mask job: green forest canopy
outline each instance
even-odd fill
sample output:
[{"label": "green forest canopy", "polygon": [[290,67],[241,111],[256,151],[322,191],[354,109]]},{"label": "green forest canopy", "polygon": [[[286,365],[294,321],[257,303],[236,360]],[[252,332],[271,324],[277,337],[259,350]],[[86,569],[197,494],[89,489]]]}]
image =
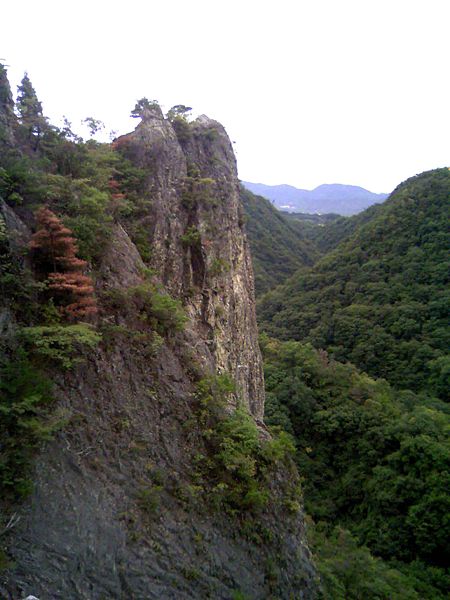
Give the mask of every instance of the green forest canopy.
[{"label": "green forest canopy", "polygon": [[314,244],[307,240],[297,228],[265,198],[255,195],[241,186],[240,195],[247,219],[246,230],[251,249],[255,278],[255,290],[257,295],[261,294],[283,282],[297,270],[304,265],[312,265],[318,257],[318,253],[315,249]]},{"label": "green forest canopy", "polygon": [[[266,398],[266,422],[283,428],[293,435],[297,448],[296,459],[304,483],[305,507],[316,523],[312,528],[312,542],[318,555],[318,562],[329,598],[380,598],[391,599],[430,598],[443,599],[450,582],[448,567],[450,559],[450,440],[450,411],[445,403],[406,391],[398,392],[385,381],[373,379],[350,364],[343,364],[333,360],[323,351],[315,350],[311,345],[293,341],[282,342],[262,335],[261,345],[265,362]],[[393,569],[399,571],[404,577],[393,576]],[[362,546],[368,546],[372,554]]]},{"label": "green forest canopy", "polygon": [[450,262],[448,256],[449,241],[450,171],[446,168],[428,172],[408,180],[397,188],[388,201],[373,212],[373,217],[312,267],[299,270],[283,285],[267,293],[259,302],[259,322],[263,330],[277,338],[309,341],[317,348],[324,348],[337,360],[350,361],[371,375],[385,378],[396,387],[427,391],[442,398],[448,393],[449,359],[447,353],[450,340],[448,325],[449,290],[448,279]]}]

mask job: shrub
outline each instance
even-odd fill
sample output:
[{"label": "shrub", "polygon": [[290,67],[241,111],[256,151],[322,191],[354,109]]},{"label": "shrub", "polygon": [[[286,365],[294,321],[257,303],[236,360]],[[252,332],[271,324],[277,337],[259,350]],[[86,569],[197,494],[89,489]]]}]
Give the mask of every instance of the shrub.
[{"label": "shrub", "polygon": [[169,295],[158,290],[155,285],[149,283],[145,283],[128,289],[127,295],[134,304],[136,309],[140,312],[141,318],[146,321],[155,328],[158,333],[162,335],[172,332],[182,331],[188,318],[183,309],[180,301],[173,298]]},{"label": "shrub", "polygon": [[173,127],[177,137],[178,141],[182,144],[186,144],[191,138],[192,134],[190,125],[186,119],[180,116],[176,116],[170,121]]},{"label": "shrub", "polygon": [[229,376],[224,375],[205,377],[197,383],[196,396],[199,403],[198,415],[209,457],[203,457],[199,462],[201,473],[210,484],[211,499],[217,507],[222,506],[232,512],[246,510],[257,512],[266,505],[269,499],[268,478],[269,470],[277,463],[292,454],[294,446],[290,436],[283,432],[268,442],[261,440],[257,426],[254,420],[244,407],[240,406],[231,413],[227,403],[234,391],[234,386]]},{"label": "shrub", "polygon": [[214,206],[216,204],[216,200],[211,196],[211,188],[216,183],[214,179],[200,177],[200,172],[197,165],[192,164],[188,166],[188,175],[185,179],[182,194],[182,203],[183,207],[190,211],[191,211],[197,207],[199,203],[207,206],[210,205]]},{"label": "shrub", "polygon": [[218,139],[219,135],[219,131],[214,127],[210,127],[198,133],[199,136],[206,139],[209,142],[213,142]]},{"label": "shrub", "polygon": [[152,516],[156,514],[159,508],[161,499],[161,493],[164,487],[160,485],[154,485],[154,486],[142,488],[138,491],[137,496],[137,502],[139,506],[147,515]]},{"label": "shrub", "polygon": [[59,325],[27,327],[22,329],[20,334],[32,354],[45,361],[50,360],[61,366],[65,369],[69,369],[84,359],[79,355],[85,350],[95,348],[101,339],[100,334],[93,329],[93,327],[87,324],[78,324],[66,326]]},{"label": "shrub", "polygon": [[31,482],[28,477],[29,466],[33,452],[42,442],[50,439],[53,431],[60,425],[55,421],[51,421],[49,417],[49,406],[52,398],[50,381],[33,367],[26,352],[23,348],[19,348],[11,359],[0,364],[0,437],[1,441],[0,468],[0,496],[4,497],[19,498],[27,495],[31,489]]},{"label": "shrub", "polygon": [[219,258],[214,258],[211,262],[209,269],[209,274],[211,277],[215,277],[230,270],[230,264],[223,259]]},{"label": "shrub", "polygon": [[275,462],[275,463],[283,461],[289,457],[294,457],[296,449],[294,438],[288,433],[279,428],[272,428],[271,432],[273,436],[272,439],[266,442],[263,447],[264,456],[267,462]]},{"label": "shrub", "polygon": [[144,262],[149,262],[152,257],[152,246],[150,241],[149,230],[149,226],[144,223],[142,223],[137,226],[130,228],[130,235],[133,242],[138,250],[141,257]]},{"label": "shrub", "polygon": [[163,294],[155,291],[152,296],[151,311],[152,316],[157,319],[160,332],[165,333],[172,331],[182,331],[187,320],[187,317],[179,301],[173,298],[167,294]]},{"label": "shrub", "polygon": [[237,591],[234,591],[232,596],[232,600],[250,600],[249,596],[239,590],[235,590]]},{"label": "shrub", "polygon": [[201,244],[201,234],[195,226],[190,226],[186,231],[180,238],[183,246],[188,247],[199,247]]}]

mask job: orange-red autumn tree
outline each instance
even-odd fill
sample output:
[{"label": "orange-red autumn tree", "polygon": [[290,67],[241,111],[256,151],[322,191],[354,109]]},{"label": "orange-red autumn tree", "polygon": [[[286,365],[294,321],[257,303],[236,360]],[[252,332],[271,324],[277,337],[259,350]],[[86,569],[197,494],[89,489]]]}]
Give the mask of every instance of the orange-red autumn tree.
[{"label": "orange-red autumn tree", "polygon": [[34,259],[40,268],[48,277],[48,287],[61,311],[69,319],[76,320],[96,314],[97,310],[93,286],[91,278],[81,273],[88,263],[76,257],[78,249],[72,231],[63,225],[59,218],[47,207],[42,207],[36,212],[37,230],[32,237],[30,245]]}]

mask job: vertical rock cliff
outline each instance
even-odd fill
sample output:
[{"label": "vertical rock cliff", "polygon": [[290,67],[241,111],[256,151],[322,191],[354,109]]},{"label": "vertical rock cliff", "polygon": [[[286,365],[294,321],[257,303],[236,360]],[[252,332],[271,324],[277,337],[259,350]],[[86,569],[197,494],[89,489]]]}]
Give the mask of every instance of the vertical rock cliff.
[{"label": "vertical rock cliff", "polygon": [[184,301],[192,320],[195,342],[198,352],[213,370],[230,373],[236,382],[238,395],[256,419],[262,420],[264,405],[264,386],[255,315],[253,273],[247,240],[243,231],[244,221],[239,195],[236,162],[230,141],[222,125],[204,116],[200,117],[178,138],[170,122],[164,118],[160,108],[145,111],[142,121],[135,132],[119,139],[117,144],[127,156],[149,173],[148,184],[149,207],[142,219],[152,250],[151,265],[169,290]]},{"label": "vertical rock cliff", "polygon": [[[116,149],[144,173],[141,210],[114,226],[114,234],[95,274],[100,313],[97,325],[104,334],[99,349],[82,357],[84,362],[69,372],[51,371],[55,389],[55,411],[65,423],[53,440],[41,448],[35,459],[33,493],[21,506],[7,508],[17,522],[4,539],[12,566],[0,575],[0,597],[15,600],[33,594],[41,600],[68,599],[99,600],[103,598],[150,599],[315,598],[315,573],[306,544],[302,510],[289,511],[283,493],[297,479],[293,468],[274,470],[268,483],[272,501],[249,524],[244,514],[211,505],[201,491],[195,466],[205,453],[205,436],[199,432],[196,379],[217,373],[229,374],[235,385],[229,397],[229,410],[240,404],[248,409],[263,435],[264,388],[254,306],[252,270],[239,197],[235,157],[228,136],[220,124],[203,116],[192,123],[170,123],[158,108],[147,110],[135,131],[115,141]],[[156,337],[132,301],[149,285],[181,301],[188,318],[184,331]],[[139,244],[149,249],[144,261]]]}]

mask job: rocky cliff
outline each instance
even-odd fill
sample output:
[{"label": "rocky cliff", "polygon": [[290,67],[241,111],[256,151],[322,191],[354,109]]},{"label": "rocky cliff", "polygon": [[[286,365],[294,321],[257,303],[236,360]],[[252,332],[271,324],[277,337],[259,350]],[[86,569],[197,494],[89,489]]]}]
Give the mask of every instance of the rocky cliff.
[{"label": "rocky cliff", "polygon": [[[63,424],[50,442],[42,445],[34,460],[33,493],[23,504],[2,506],[14,525],[2,537],[9,567],[0,574],[0,597],[15,600],[32,594],[41,600],[122,598],[131,599],[252,598],[315,598],[315,574],[305,539],[303,513],[289,495],[298,483],[294,468],[288,463],[272,466],[266,484],[270,500],[259,511],[245,510],[210,501],[218,497],[215,489],[199,474],[199,465],[208,462],[208,433],[201,424],[202,399],[198,384],[216,375],[228,374],[235,385],[226,395],[229,411],[244,405],[258,424],[261,439],[268,439],[263,423],[264,387],[254,308],[252,268],[244,229],[234,154],[227,134],[220,124],[203,116],[192,123],[170,123],[157,108],[147,110],[135,131],[115,141],[116,150],[145,173],[142,208],[133,218],[116,222],[108,245],[93,273],[100,310],[96,325],[104,337],[96,350],[82,355],[83,362],[66,372],[49,367],[54,389],[54,411]],[[159,336],[143,317],[142,294],[149,286],[180,301],[188,318],[182,331],[161,331]],[[10,208],[4,207],[5,223],[26,238],[26,229]],[[151,251],[143,258],[137,240]],[[14,326],[14,316],[7,316],[9,328]]]},{"label": "rocky cliff", "polygon": [[171,123],[164,118],[160,109],[147,110],[136,131],[116,141],[116,145],[137,164],[149,173],[147,184],[150,206],[141,219],[149,235],[152,251],[150,264],[172,294],[183,300],[190,316],[198,355],[214,370],[230,373],[237,384],[238,394],[255,418],[262,420],[264,405],[264,387],[255,316],[253,273],[246,236],[243,232],[243,214],[239,196],[236,162],[230,141],[222,125],[204,116],[198,118],[179,141]]}]

